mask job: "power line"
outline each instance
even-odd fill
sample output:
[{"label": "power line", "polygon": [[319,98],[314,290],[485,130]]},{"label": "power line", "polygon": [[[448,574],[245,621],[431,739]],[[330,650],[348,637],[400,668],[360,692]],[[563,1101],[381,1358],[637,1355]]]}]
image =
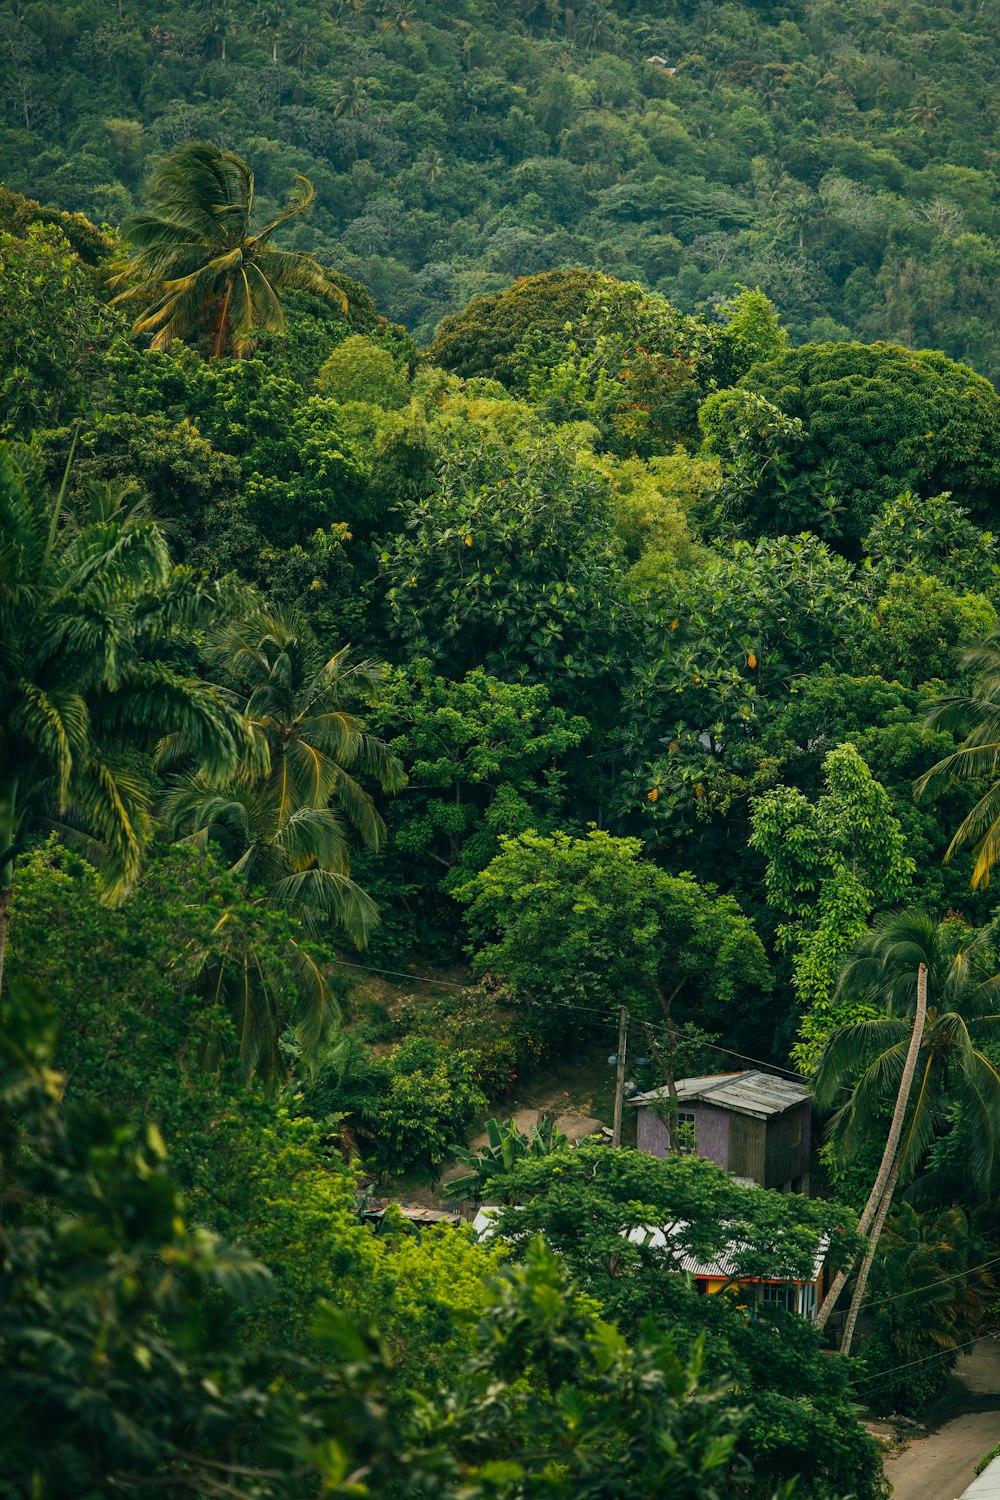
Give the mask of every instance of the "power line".
[{"label": "power line", "polygon": [[882,1379],[907,1369],[928,1364],[936,1360],[948,1357],[962,1349],[968,1348],[986,1338],[992,1337],[992,1334],[981,1334],[950,1349],[945,1349],[924,1359],[919,1359],[879,1372],[864,1379],[852,1381],[853,1385],[865,1385]]},{"label": "power line", "polygon": [[[796,1079],[808,1081],[808,1076],[794,1070],[787,1069],[773,1063],[741,1053],[733,1049],[699,1039],[695,1045],[760,1066]],[[648,1032],[655,1032],[661,1035],[668,1035],[667,1027],[657,1026],[650,1022],[636,1021],[637,1025],[642,1027]]]},{"label": "power line", "polygon": [[340,958],[336,958],[332,961],[340,966],[368,973],[387,975],[393,977],[403,978],[415,983],[424,983],[436,986],[458,990],[469,990],[469,985],[430,976],[415,975],[406,971],[399,971],[351,962]]},{"label": "power line", "polygon": [[[331,960],[339,966],[363,972],[405,979],[411,982],[468,992],[474,989],[474,985],[456,982],[433,976],[420,975],[407,971],[398,971],[371,965],[364,965],[339,958]],[[616,1018],[603,1009],[583,1006],[571,1002],[557,1001],[545,1001],[545,1007],[556,1006],[602,1017],[613,1025],[617,1025]],[[540,1004],[543,1002],[529,1001],[529,1004]]]},{"label": "power line", "polygon": [[872,1307],[892,1304],[916,1295],[933,1293],[937,1288],[961,1281],[979,1271],[990,1267],[1000,1262],[1000,1255],[951,1275],[941,1277],[932,1283],[926,1286],[912,1288],[908,1291],[890,1296],[874,1298],[860,1305],[859,1312]]},{"label": "power line", "polygon": [[[338,958],[332,961],[339,966],[363,972],[399,978],[418,983],[460,991],[470,991],[474,986],[440,978],[356,963]],[[768,1061],[750,1056],[722,1046],[705,1041],[699,1041],[698,1045],[725,1055],[805,1081],[807,1076]],[[600,1008],[586,1006],[573,1002],[548,1000],[527,1002],[547,1008],[560,1008],[601,1017],[610,1028],[618,1025],[615,1016]],[[635,1024],[647,1030],[666,1034],[666,1028],[632,1018]]]}]

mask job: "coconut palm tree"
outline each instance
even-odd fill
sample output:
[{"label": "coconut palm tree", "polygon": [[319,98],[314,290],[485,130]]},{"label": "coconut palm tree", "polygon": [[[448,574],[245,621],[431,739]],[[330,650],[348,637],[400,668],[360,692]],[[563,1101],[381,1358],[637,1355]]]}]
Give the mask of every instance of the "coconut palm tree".
[{"label": "coconut palm tree", "polygon": [[258,745],[257,769],[250,766],[219,787],[198,773],[177,777],[164,802],[164,820],[171,835],[202,849],[213,848],[249,892],[288,913],[299,925],[299,936],[290,938],[284,958],[290,1004],[281,1005],[282,978],[261,971],[256,955],[238,944],[206,953],[202,984],[227,998],[237,1021],[243,1070],[273,1080],[280,1065],[278,1046],[282,1016],[287,1015],[297,1027],[299,1042],[308,1052],[327,1036],[337,1014],[333,998],[321,968],[308,951],[308,942],[338,931],[362,948],[379,917],[374,901],[350,878],[351,833],[369,850],[381,847],[386,828],[370,794],[355,775],[373,776],[386,790],[399,790],[405,778],[386,744],[367,733],[355,710],[359,699],[376,687],[382,671],[370,661],[351,662],[348,647],[325,661],[303,619],[294,614],[259,613],[240,626],[228,626],[215,638],[210,655],[216,667],[227,676]]},{"label": "coconut palm tree", "polygon": [[913,1181],[935,1140],[949,1127],[952,1110],[958,1103],[976,1125],[969,1167],[979,1185],[988,1190],[995,1184],[1000,1153],[1000,1074],[979,1046],[1000,1036],[1000,974],[996,973],[989,932],[978,932],[953,919],[939,922],[921,908],[890,913],[868,934],[844,968],[838,991],[881,1010],[881,1015],[838,1028],[826,1045],[817,1071],[816,1100],[820,1107],[836,1104],[844,1087],[850,1091],[831,1121],[831,1133],[841,1155],[848,1157],[874,1132],[893,1107],[893,1118],[880,1170],[859,1227],[870,1232],[871,1248],[859,1274],[842,1348],[848,1349],[875,1247],[898,1180]]},{"label": "coconut palm tree", "polygon": [[339,84],[336,89],[330,96],[330,105],[334,119],[348,120],[362,112],[370,101],[361,78],[356,76]]},{"label": "coconut palm tree", "polygon": [[135,749],[154,753],[168,743],[174,761],[188,759],[207,783],[249,760],[262,767],[267,753],[228,698],[214,685],[184,677],[163,660],[162,645],[168,637],[210,624],[221,608],[220,592],[189,571],[173,569],[162,531],[128,492],[90,492],[71,504],[66,495],[69,466],[54,499],[7,445],[0,445],[0,980],[15,863],[30,834],[45,826],[62,828],[85,840],[99,865],[108,897],[121,900],[138,874],[151,827],[151,791],[135,760]]},{"label": "coconut palm tree", "polygon": [[[902,1072],[897,1090],[891,1122],[879,1167],[871,1192],[859,1218],[858,1229],[861,1234],[869,1234],[880,1212],[879,1231],[895,1188],[898,1172],[898,1146],[909,1098],[926,1019],[927,985],[927,967],[919,964],[914,1018]],[[818,1328],[823,1328],[831,1315],[850,1273],[849,1263],[837,1272],[820,1308],[816,1320]],[[823,1098],[825,1079],[817,1083],[817,1093]],[[837,994],[841,994],[845,986],[842,978]],[[822,1071],[824,1061],[822,1057],[819,1064]],[[877,1239],[877,1230],[872,1238]]]},{"label": "coconut palm tree", "polygon": [[960,849],[970,847],[975,861],[971,885],[976,889],[988,884],[992,868],[1000,857],[1000,631],[959,655],[959,666],[973,677],[970,693],[939,698],[930,705],[927,722],[941,729],[965,733],[965,738],[959,749],[936,764],[913,784],[916,801],[928,801],[948,789],[955,781],[992,782],[961,823],[944,855],[947,861]]},{"label": "coconut palm tree", "polygon": [[254,209],[254,177],[249,165],[234,153],[207,142],[190,142],[171,153],[155,170],[150,183],[150,207],[125,222],[122,233],[132,249],[125,267],[112,281],[120,289],[115,301],[137,303],[143,308],[134,326],[137,333],[153,333],[152,347],[162,350],[176,337],[208,336],[213,358],[232,353],[241,358],[253,352],[260,330],[283,330],[286,322],[280,295],[290,290],[306,290],[347,308],[346,296],[311,255],[274,249],[271,238],[285,223],[307,211],[316,197],[310,181],[297,174],[295,191],[284,211],[257,232],[250,232]]}]

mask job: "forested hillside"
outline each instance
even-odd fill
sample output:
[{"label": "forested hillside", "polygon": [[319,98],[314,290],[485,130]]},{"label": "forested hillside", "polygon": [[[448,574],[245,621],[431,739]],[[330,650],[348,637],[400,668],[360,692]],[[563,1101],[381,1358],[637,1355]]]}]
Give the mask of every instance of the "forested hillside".
[{"label": "forested hillside", "polygon": [[426,343],[440,318],[482,292],[557,266],[584,266],[642,282],[689,312],[701,311],[742,285],[760,285],[779,308],[796,342],[853,337],[941,349],[995,378],[1000,370],[998,319],[997,81],[1000,16],[995,0],[918,4],[841,0],[743,4],[585,0],[579,3],[406,0],[231,0],[150,7],[133,0],[16,1],[0,15],[2,159],[8,187],[114,225],[135,205],[151,162],[186,139],[208,137],[253,159],[264,211],[281,197],[293,169],[317,184],[318,207],[298,241],[372,288],[381,309]]},{"label": "forested hillside", "polygon": [[[921,1415],[996,1317],[1000,1287],[1000,948],[993,879],[1000,856],[1000,399],[995,388],[991,7],[725,6],[347,4],[146,8],[125,1],[5,9],[0,206],[0,1500],[92,1500],[99,1495],[384,1500],[661,1500],[887,1500],[879,1445],[858,1416]],[[814,1116],[755,1179],[706,1151],[676,1084],[750,1066],[794,1083]],[[651,1099],[666,1156],[639,1149],[628,1092]],[[447,1214],[495,1205],[482,1238]]]}]

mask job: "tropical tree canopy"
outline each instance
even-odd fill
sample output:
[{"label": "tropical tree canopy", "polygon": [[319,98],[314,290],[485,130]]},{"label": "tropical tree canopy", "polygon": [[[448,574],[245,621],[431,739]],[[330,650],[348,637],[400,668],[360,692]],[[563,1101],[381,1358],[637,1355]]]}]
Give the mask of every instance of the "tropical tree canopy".
[{"label": "tropical tree canopy", "polygon": [[972,876],[972,887],[988,886],[992,869],[1000,857],[1000,675],[1000,631],[960,654],[960,665],[972,678],[971,691],[939,698],[929,707],[928,722],[940,729],[963,732],[965,736],[959,748],[939,761],[914,783],[917,800],[929,800],[946,791],[956,780],[990,784],[960,823],[944,856],[949,859],[962,848],[970,848],[975,861]]},{"label": "tropical tree canopy", "polygon": [[151,829],[152,795],[135,751],[170,755],[174,762],[193,766],[207,786],[242,764],[264,765],[267,749],[251,732],[235,704],[216,686],[182,673],[169,661],[169,642],[197,627],[210,626],[224,611],[225,592],[190,570],[172,567],[162,530],[130,492],[97,486],[70,504],[63,487],[55,497],[11,448],[0,447],[0,742],[0,887],[9,888],[14,860],[39,822],[54,823],[85,839],[100,864],[109,896],[121,899],[135,880]]},{"label": "tropical tree canopy", "polygon": [[181,146],[158,165],[149,183],[149,207],[126,221],[122,231],[132,250],[125,268],[114,278],[114,286],[123,288],[116,299],[141,305],[134,331],[153,334],[153,348],[165,349],[175,337],[208,337],[213,357],[250,355],[262,329],[282,331],[286,322],[280,294],[292,289],[305,290],[347,308],[347,298],[310,254],[275,249],[270,242],[275,232],[312,205],[315,195],[311,182],[296,173],[296,187],[284,211],[254,234],[251,230],[255,195],[253,171],[240,157],[209,142],[195,141]]}]

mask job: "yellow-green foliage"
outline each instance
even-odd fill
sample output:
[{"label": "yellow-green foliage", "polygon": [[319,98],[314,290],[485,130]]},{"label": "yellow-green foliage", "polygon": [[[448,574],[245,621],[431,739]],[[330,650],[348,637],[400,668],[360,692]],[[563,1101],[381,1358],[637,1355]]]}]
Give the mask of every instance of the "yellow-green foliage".
[{"label": "yellow-green foliage", "polygon": [[487,1246],[477,1242],[470,1228],[443,1226],[426,1229],[418,1236],[392,1236],[375,1238],[379,1283],[388,1293],[378,1322],[395,1361],[426,1385],[453,1370],[470,1328],[482,1314],[485,1297],[483,1279],[496,1273],[507,1253],[504,1245]]},{"label": "yellow-green foliage", "polygon": [[996,629],[998,614],[983,593],[956,593],[939,579],[913,569],[892,575],[865,622],[859,624],[859,646],[866,670],[912,688],[937,679],[946,680],[952,675],[955,653],[962,644],[984,639]]},{"label": "yellow-green foliage", "polygon": [[254,1097],[228,1102],[202,1132],[181,1144],[203,1153],[201,1162],[192,1162],[194,1183],[187,1195],[193,1214],[228,1234],[238,1234],[244,1244],[274,1272],[276,1297],[260,1316],[266,1332],[283,1346],[304,1339],[316,1297],[326,1296],[351,1309],[371,1311],[388,1288],[374,1239],[354,1215],[360,1190],[356,1173],[323,1149],[321,1128],[313,1121]]},{"label": "yellow-green foliage", "polygon": [[644,461],[637,458],[618,459],[610,455],[580,455],[607,478],[612,488],[616,526],[631,564],[629,578],[637,587],[654,594],[670,585],[679,570],[699,564],[708,554],[689,529],[688,516],[712,491],[718,479],[718,466],[714,461],[690,456],[679,444],[673,454]]},{"label": "yellow-green foliage", "polygon": [[401,370],[390,352],[362,334],[354,334],[336,346],[323,365],[317,378],[317,389],[341,403],[354,401],[368,403],[386,409],[398,408],[405,403],[408,384],[405,371]]}]

